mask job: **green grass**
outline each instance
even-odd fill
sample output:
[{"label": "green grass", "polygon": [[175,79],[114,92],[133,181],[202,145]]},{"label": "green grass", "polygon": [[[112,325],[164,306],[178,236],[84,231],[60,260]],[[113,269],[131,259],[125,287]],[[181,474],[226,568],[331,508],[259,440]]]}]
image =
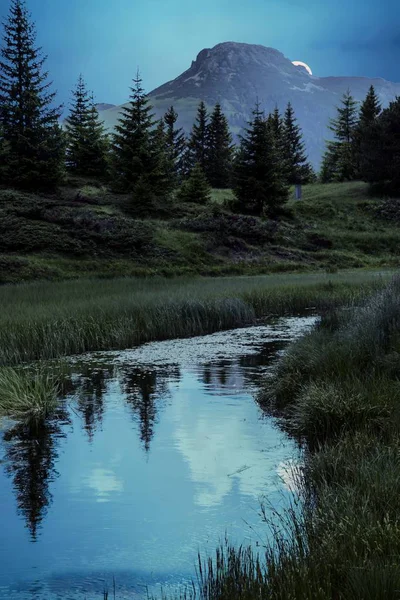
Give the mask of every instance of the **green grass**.
[{"label": "green grass", "polygon": [[152,215],[145,219],[136,216],[130,195],[116,195],[101,183],[80,178],[69,178],[65,186],[51,196],[23,193],[6,189],[0,190],[0,283],[13,283],[42,279],[54,281],[94,276],[178,276],[185,275],[222,276],[231,274],[254,275],[267,273],[364,268],[397,267],[400,261],[400,229],[397,208],[391,210],[388,202],[369,196],[367,184],[356,182],[344,184],[314,185],[304,186],[303,200],[295,201],[292,192],[286,214],[276,222],[232,213],[226,200],[233,199],[232,190],[213,190],[211,202],[206,206],[161,202]]},{"label": "green grass", "polygon": [[305,445],[305,463],[296,480],[300,491],[299,502],[281,516],[265,519],[273,538],[258,559],[250,549],[226,547],[218,550],[216,556],[206,561],[200,572],[198,597],[204,600],[392,600],[400,598],[400,305],[400,278],[396,277],[386,288],[356,307],[327,314],[310,334],[293,344],[282,360],[273,379],[260,399],[266,408],[281,416],[283,425]]},{"label": "green grass", "polygon": [[162,278],[144,279],[131,278],[79,280],[57,283],[39,283],[0,287],[0,365],[12,366],[36,360],[46,360],[89,351],[127,348],[148,341],[194,336],[254,323],[258,318],[321,311],[346,303],[355,303],[373,290],[382,286],[389,276],[389,272],[367,272],[360,271],[341,274],[298,274],[249,277],[201,278],[167,280]]},{"label": "green grass", "polygon": [[211,198],[214,203],[221,205],[223,205],[225,201],[233,200],[234,196],[233,191],[230,189],[213,189],[212,191]]},{"label": "green grass", "polygon": [[2,367],[0,370],[0,416],[7,416],[17,420],[27,422],[38,421],[46,417],[53,412],[56,406],[60,388],[58,384],[48,370],[43,367],[37,367],[34,369],[17,369],[9,367]]}]

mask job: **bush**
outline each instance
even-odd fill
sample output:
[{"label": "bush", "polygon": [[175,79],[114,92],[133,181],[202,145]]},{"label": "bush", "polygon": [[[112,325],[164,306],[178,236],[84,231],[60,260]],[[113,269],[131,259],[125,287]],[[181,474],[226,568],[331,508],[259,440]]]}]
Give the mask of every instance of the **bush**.
[{"label": "bush", "polygon": [[176,222],[176,226],[182,229],[198,233],[211,233],[216,234],[221,241],[225,238],[231,236],[242,239],[256,245],[270,243],[274,240],[274,236],[277,229],[276,224],[272,221],[258,219],[260,218],[244,215],[234,215],[227,213],[216,213],[212,214],[206,214],[193,218],[182,219]]},{"label": "bush", "polygon": [[15,369],[9,368],[0,368],[0,415],[4,415],[19,420],[27,421],[38,420],[46,417],[55,409],[59,392],[59,386],[50,373],[43,368],[35,369],[34,373],[31,369]]},{"label": "bush", "polygon": [[154,228],[151,224],[121,216],[103,214],[89,208],[78,209],[67,206],[61,206],[53,202],[36,201],[31,203],[9,207],[0,211],[0,252],[13,252],[24,253],[41,252],[61,254],[67,256],[142,256],[151,248],[154,235]]},{"label": "bush", "polygon": [[200,204],[205,204],[209,202],[211,198],[211,189],[203,172],[200,165],[196,165],[190,174],[189,178],[181,186],[177,194],[177,200],[181,202],[186,202]]}]

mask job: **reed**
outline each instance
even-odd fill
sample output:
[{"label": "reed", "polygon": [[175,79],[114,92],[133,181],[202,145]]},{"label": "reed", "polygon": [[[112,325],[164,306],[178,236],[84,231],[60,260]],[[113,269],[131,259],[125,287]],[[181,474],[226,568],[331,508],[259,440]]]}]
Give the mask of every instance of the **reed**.
[{"label": "reed", "polygon": [[49,370],[39,366],[40,367],[26,369],[6,367],[0,368],[0,416],[7,416],[15,420],[27,422],[38,421],[46,417],[53,412],[57,404],[57,400],[60,390],[59,385]]},{"label": "reed", "polygon": [[38,283],[15,286],[8,285],[0,288],[0,365],[14,366],[37,360],[47,360],[89,351],[125,349],[149,341],[195,336],[254,323],[260,318],[327,310],[346,303],[353,304],[383,285],[389,273],[359,272],[330,275],[325,273],[301,275],[282,275],[251,277],[181,279],[177,280],[155,279],[80,280],[60,283]]},{"label": "reed", "polygon": [[280,414],[283,425],[303,443],[306,458],[297,480],[298,502],[284,512],[266,519],[266,548],[258,557],[252,549],[226,546],[217,550],[215,556],[203,562],[198,572],[196,595],[201,600],[347,600],[392,600],[400,598],[400,304],[400,278],[395,278],[388,286],[358,307],[328,315],[309,335],[293,344],[280,363],[273,381],[268,383],[261,400],[266,408]]}]

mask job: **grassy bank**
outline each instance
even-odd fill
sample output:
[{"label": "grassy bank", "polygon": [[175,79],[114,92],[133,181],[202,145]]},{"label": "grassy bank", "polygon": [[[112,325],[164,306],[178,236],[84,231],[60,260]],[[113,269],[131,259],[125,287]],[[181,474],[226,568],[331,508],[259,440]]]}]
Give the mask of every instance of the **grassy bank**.
[{"label": "grassy bank", "polygon": [[400,213],[398,201],[386,201],[369,196],[367,184],[357,182],[338,184],[304,186],[303,200],[295,202],[293,193],[284,214],[278,221],[231,213],[229,209],[232,190],[214,190],[211,200],[206,206],[176,202],[162,206],[152,215],[135,214],[130,196],[114,194],[100,183],[71,180],[51,196],[0,189],[0,283],[18,283],[23,281],[44,280],[58,281],[79,278],[130,276],[162,276],[191,275],[214,276],[343,269],[396,267],[400,261]]},{"label": "grassy bank", "polygon": [[390,274],[360,271],[338,274],[276,275],[272,276],[174,280],[156,279],[82,280],[69,282],[28,284],[0,287],[0,365],[12,366],[35,360],[45,360],[88,351],[122,349],[149,341],[194,336],[253,323],[260,317],[278,316],[314,310],[321,311],[346,303],[357,302],[374,289],[381,287]]},{"label": "grassy bank", "polygon": [[212,600],[238,599],[243,600],[391,600],[400,598],[400,338],[400,279],[397,278],[360,308],[332,313],[311,333],[293,345],[283,359],[273,380],[268,386],[262,399],[267,408],[282,416],[284,425],[306,445],[306,458],[301,484],[302,504],[288,513],[275,527],[272,543],[260,563],[249,550],[228,548],[218,552],[217,558],[204,566],[201,578],[201,598]]},{"label": "grassy bank", "polygon": [[60,386],[57,382],[57,378],[49,370],[43,367],[32,369],[17,369],[9,367],[2,367],[0,370],[0,417],[7,416],[13,419],[31,423],[38,422],[46,417],[55,410],[57,404],[60,391]]}]

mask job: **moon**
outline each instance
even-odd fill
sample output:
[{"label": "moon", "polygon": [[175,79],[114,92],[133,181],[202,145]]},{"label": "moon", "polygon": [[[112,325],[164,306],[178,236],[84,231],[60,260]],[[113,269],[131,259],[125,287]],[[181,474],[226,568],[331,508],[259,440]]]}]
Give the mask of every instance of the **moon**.
[{"label": "moon", "polygon": [[291,63],[295,66],[300,66],[306,69],[310,76],[311,75],[313,74],[311,68],[305,63],[301,61],[294,61]]}]

